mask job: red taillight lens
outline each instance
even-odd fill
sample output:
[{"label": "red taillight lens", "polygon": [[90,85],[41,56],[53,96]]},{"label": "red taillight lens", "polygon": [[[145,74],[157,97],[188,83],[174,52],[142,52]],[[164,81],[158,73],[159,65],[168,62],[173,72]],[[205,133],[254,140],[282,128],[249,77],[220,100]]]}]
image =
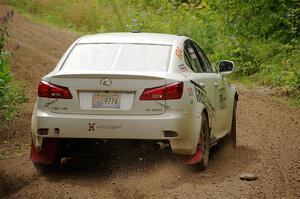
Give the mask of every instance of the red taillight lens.
[{"label": "red taillight lens", "polygon": [[144,90],[142,95],[140,96],[140,100],[164,100],[165,98],[165,88],[166,88],[165,86],[161,86],[161,87],[152,88],[146,89]]},{"label": "red taillight lens", "polygon": [[169,84],[165,86],[158,87],[145,89],[140,97],[140,100],[164,100],[179,99],[182,97],[183,89],[183,82],[178,82],[180,83],[175,83]]},{"label": "red taillight lens", "polygon": [[68,99],[72,99],[72,96],[68,88],[66,87],[65,87],[54,85],[44,81],[41,81],[38,88],[38,96],[40,97],[51,98]]}]

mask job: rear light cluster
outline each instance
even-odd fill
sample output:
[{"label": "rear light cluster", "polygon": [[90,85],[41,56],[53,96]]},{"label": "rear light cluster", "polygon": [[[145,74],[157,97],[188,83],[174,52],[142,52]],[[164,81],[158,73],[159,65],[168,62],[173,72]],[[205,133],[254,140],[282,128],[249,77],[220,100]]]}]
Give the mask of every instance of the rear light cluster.
[{"label": "rear light cluster", "polygon": [[50,98],[67,99],[72,99],[72,96],[68,88],[66,87],[65,87],[54,85],[44,81],[41,81],[38,88],[38,96],[41,97]]},{"label": "rear light cluster", "polygon": [[183,82],[178,82],[180,83],[174,83],[163,86],[152,88],[145,89],[140,97],[140,100],[166,100],[179,99],[182,97],[183,89]]}]

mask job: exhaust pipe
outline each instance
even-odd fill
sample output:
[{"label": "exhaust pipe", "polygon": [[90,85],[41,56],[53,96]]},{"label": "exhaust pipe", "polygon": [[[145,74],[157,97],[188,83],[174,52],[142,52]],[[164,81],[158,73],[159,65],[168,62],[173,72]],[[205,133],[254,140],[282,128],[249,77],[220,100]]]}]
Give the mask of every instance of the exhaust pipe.
[{"label": "exhaust pipe", "polygon": [[166,148],[170,147],[169,143],[165,143],[160,141],[161,142],[155,142],[155,148],[157,148],[160,152],[160,150],[164,150]]}]

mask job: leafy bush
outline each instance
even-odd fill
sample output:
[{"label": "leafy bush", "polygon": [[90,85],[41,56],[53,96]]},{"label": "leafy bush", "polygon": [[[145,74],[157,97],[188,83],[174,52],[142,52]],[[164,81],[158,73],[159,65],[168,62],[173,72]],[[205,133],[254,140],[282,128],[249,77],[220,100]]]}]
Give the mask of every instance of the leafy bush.
[{"label": "leafy bush", "polygon": [[25,88],[23,83],[17,82],[13,82],[13,77],[11,73],[10,66],[10,61],[12,57],[12,53],[5,49],[7,43],[7,39],[9,35],[7,31],[9,23],[12,19],[14,13],[12,11],[8,11],[4,16],[0,18],[0,126],[3,126],[8,121],[12,119],[12,117],[16,115],[17,111],[16,109],[17,105],[25,101],[25,94],[24,90]]},{"label": "leafy bush", "polygon": [[9,65],[11,57],[11,53],[5,50],[5,47],[7,43],[8,31],[7,33],[8,25],[8,24],[11,19],[13,15],[13,12],[6,12],[8,13],[4,16],[0,18],[0,96],[3,96],[4,94],[4,90],[3,90],[6,84],[12,80],[13,78],[11,74]]}]

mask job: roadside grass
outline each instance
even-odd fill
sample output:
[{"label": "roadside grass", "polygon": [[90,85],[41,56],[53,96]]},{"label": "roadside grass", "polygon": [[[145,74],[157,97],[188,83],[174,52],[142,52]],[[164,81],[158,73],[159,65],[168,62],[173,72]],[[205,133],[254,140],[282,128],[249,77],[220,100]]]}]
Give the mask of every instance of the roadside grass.
[{"label": "roadside grass", "polygon": [[279,102],[289,107],[300,107],[300,100],[299,96],[298,98],[293,97],[291,98],[292,97],[280,96],[273,96],[273,98],[274,100]]},{"label": "roadside grass", "polygon": [[57,27],[70,29],[79,35],[92,33],[113,32],[129,32],[135,30],[143,32],[155,32],[187,35],[199,43],[208,55],[213,64],[222,59],[229,59],[235,61],[237,71],[229,78],[251,87],[256,84],[276,88],[280,91],[278,97],[287,97],[299,104],[300,98],[300,63],[299,20],[300,12],[297,8],[298,3],[291,4],[287,1],[283,1],[279,4],[271,0],[257,1],[250,3],[234,0],[227,2],[219,0],[206,1],[192,0],[187,1],[183,0],[131,0],[127,1],[117,0],[88,0],[84,1],[76,0],[6,0],[13,6],[27,16],[36,21],[52,25]]},{"label": "roadside grass", "polygon": [[5,127],[10,120],[15,116],[17,116],[18,112],[18,105],[26,101],[25,90],[25,85],[23,82],[15,81],[11,71],[10,64],[11,59],[13,58],[14,54],[6,49],[7,41],[9,36],[8,31],[9,24],[14,16],[14,11],[8,11],[4,15],[0,17],[0,128]]},{"label": "roadside grass", "polygon": [[247,77],[242,77],[238,79],[230,78],[229,77],[230,82],[234,84],[241,84],[247,88],[248,89],[254,89],[257,85],[258,84],[254,82],[251,78]]}]

